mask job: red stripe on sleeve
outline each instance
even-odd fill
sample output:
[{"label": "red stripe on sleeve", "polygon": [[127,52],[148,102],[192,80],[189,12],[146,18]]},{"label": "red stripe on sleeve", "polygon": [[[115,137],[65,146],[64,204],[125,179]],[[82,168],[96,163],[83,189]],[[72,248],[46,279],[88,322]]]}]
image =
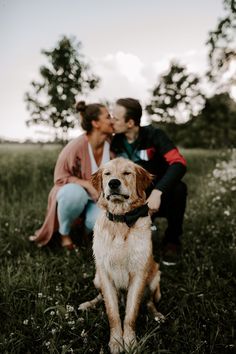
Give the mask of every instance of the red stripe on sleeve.
[{"label": "red stripe on sleeve", "polygon": [[154,156],[156,152],[156,150],[153,146],[152,148],[149,148],[146,150],[147,154],[149,160],[153,159]]},{"label": "red stripe on sleeve", "polygon": [[185,167],[186,165],[186,161],[182,155],[181,155],[176,147],[165,154],[164,157],[169,165],[172,165],[174,163],[182,163]]}]

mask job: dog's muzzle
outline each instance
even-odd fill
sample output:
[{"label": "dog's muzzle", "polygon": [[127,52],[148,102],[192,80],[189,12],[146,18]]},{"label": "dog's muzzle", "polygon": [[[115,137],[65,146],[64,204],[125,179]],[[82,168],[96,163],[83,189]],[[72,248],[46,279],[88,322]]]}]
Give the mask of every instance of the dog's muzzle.
[{"label": "dog's muzzle", "polygon": [[121,183],[119,179],[112,178],[108,183],[109,189],[110,189],[110,193],[107,197],[108,201],[113,196],[121,197],[125,199],[128,199],[129,197],[129,195],[123,194],[120,192]]}]

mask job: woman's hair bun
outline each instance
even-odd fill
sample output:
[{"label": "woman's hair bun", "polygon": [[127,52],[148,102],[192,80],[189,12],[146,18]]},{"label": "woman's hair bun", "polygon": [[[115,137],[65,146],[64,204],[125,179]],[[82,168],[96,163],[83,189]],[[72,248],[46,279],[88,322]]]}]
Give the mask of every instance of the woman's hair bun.
[{"label": "woman's hair bun", "polygon": [[79,101],[78,103],[77,101],[76,107],[76,111],[79,112],[84,112],[86,109],[86,105],[85,101]]}]

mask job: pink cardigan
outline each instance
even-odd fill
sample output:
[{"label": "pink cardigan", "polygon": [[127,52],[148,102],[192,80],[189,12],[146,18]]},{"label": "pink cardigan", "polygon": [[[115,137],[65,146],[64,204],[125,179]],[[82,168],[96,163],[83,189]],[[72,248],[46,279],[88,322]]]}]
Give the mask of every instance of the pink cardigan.
[{"label": "pink cardigan", "polygon": [[91,176],[91,165],[89,153],[88,148],[88,141],[87,136],[88,135],[84,134],[68,143],[63,149],[59,155],[55,168],[54,173],[54,185],[49,194],[47,210],[45,220],[41,228],[35,232],[36,237],[34,241],[42,246],[45,245],[49,242],[52,237],[53,233],[58,230],[59,227],[57,215],[57,207],[56,196],[59,189],[64,185],[68,183],[76,183],[77,177],[85,180],[89,180]]}]

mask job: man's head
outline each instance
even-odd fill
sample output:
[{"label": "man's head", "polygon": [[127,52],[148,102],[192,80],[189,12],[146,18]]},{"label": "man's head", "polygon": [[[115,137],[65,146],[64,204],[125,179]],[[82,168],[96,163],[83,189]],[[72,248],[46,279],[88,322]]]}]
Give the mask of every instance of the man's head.
[{"label": "man's head", "polygon": [[114,129],[116,133],[125,133],[129,130],[134,128],[132,127],[139,127],[141,119],[142,113],[142,108],[138,100],[131,98],[121,98],[116,101],[116,104],[114,108],[113,115]]}]

